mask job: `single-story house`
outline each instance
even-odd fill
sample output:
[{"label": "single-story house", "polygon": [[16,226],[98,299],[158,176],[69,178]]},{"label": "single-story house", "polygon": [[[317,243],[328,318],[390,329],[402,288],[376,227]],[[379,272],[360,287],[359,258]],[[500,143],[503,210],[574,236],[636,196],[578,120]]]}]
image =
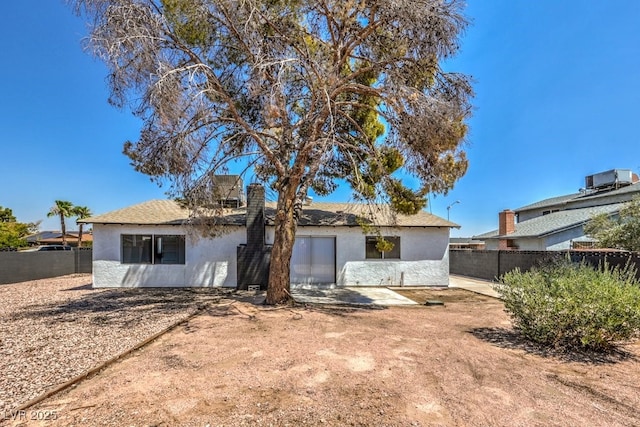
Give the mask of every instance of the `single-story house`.
[{"label": "single-story house", "polygon": [[[267,282],[270,248],[274,240],[274,225],[275,203],[265,203],[263,186],[253,184],[248,187],[246,207],[227,208],[215,219],[222,232],[213,237],[204,237],[194,229],[195,225],[187,224],[189,212],[173,200],[154,200],[82,220],[93,225],[93,287],[229,287],[245,289],[252,284],[259,284],[264,288]],[[449,264],[448,248],[450,228],[458,225],[423,211],[413,216],[399,216],[393,221],[383,206],[373,213],[384,237],[395,245],[389,252],[377,251],[375,236],[364,234],[356,218],[366,216],[366,205],[339,203],[314,203],[304,206],[299,221],[291,265],[291,285],[304,284],[338,286],[448,286]]]}]

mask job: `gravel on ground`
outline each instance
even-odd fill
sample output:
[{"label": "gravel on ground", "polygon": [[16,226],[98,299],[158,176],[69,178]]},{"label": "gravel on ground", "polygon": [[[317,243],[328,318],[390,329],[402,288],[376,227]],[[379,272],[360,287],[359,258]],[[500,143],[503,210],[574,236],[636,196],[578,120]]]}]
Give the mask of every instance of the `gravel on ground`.
[{"label": "gravel on ground", "polygon": [[0,286],[0,411],[11,411],[23,404],[126,351],[144,340],[192,315],[195,311],[220,298],[227,290],[200,288],[174,289],[92,289],[90,274],[78,274]]}]

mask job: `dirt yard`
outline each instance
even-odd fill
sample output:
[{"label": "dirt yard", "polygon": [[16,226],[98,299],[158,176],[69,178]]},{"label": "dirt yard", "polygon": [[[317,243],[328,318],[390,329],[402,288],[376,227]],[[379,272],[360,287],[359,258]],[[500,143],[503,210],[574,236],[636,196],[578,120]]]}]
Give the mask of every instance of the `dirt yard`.
[{"label": "dirt yard", "polygon": [[237,299],[222,299],[191,320],[92,377],[16,416],[26,418],[50,418],[40,422],[7,419],[7,425],[194,426],[321,426],[640,426],[640,344],[630,345],[625,352],[607,357],[549,354],[523,343],[513,331],[500,301],[461,290],[402,291],[416,301],[439,300],[445,305],[380,308],[375,309],[318,306],[270,308]]}]

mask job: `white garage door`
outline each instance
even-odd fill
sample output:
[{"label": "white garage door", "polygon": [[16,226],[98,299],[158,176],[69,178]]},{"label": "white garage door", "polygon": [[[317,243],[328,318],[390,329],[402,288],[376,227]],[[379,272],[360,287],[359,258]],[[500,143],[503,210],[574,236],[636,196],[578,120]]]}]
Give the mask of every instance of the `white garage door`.
[{"label": "white garage door", "polygon": [[296,236],[291,263],[291,283],[296,284],[308,283],[323,284],[330,284],[335,283],[335,237]]}]

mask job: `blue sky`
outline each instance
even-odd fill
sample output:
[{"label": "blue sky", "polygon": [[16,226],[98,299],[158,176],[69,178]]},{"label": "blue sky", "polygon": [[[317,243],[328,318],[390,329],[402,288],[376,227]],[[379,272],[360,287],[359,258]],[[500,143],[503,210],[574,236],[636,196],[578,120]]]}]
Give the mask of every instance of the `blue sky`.
[{"label": "blue sky", "polygon": [[[637,129],[640,119],[640,2],[636,0],[603,0],[575,1],[469,0],[466,12],[472,22],[462,39],[460,54],[446,65],[449,69],[472,75],[476,94],[467,151],[471,167],[448,196],[432,196],[429,211],[446,218],[448,206],[459,200],[450,210],[450,219],[463,227],[452,236],[470,236],[496,228],[499,210],[515,208],[549,197],[578,191],[587,175],[619,167],[640,173],[640,147]],[[82,39],[87,35],[84,22],[72,14],[62,0],[21,0],[4,4],[5,21],[0,28],[0,49],[2,56],[0,71],[0,133],[3,183],[0,189],[0,206],[11,208],[20,222],[43,220],[41,229],[59,229],[59,221],[45,216],[56,198],[87,206],[96,214],[164,196],[164,191],[146,176],[135,172],[122,152],[123,141],[136,140],[141,123],[128,112],[115,109],[107,103],[106,68],[82,50]],[[347,191],[341,191],[328,198],[332,201],[348,201]]]}]

